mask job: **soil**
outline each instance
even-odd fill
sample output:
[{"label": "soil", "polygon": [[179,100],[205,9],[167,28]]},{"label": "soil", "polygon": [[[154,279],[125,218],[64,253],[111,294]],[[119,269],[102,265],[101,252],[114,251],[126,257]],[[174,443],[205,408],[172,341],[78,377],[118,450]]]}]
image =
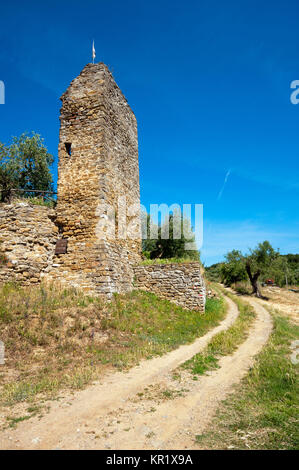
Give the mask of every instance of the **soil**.
[{"label": "soil", "polygon": [[221,358],[219,362],[220,368],[210,372],[196,380],[189,373],[176,369],[184,362],[203,349],[215,334],[228,328],[237,318],[238,310],[234,302],[227,298],[229,312],[221,324],[190,345],[183,346],[172,352],[160,357],[142,362],[128,372],[112,373],[83,391],[66,395],[57,402],[52,402],[50,412],[40,418],[36,417],[18,424],[16,429],[6,429],[0,433],[0,449],[192,449],[196,449],[195,435],[201,434],[207,427],[215,413],[220,402],[233,392],[235,386],[246,374],[253,363],[255,357],[266,343],[272,328],[271,316],[259,302],[253,299],[246,299],[254,306],[257,316],[247,339],[232,355]]}]

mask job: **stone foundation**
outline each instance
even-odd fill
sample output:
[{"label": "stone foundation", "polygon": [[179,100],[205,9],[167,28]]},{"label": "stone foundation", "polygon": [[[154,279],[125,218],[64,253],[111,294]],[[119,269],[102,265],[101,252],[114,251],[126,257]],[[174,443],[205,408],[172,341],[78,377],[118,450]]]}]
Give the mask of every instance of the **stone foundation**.
[{"label": "stone foundation", "polygon": [[140,289],[155,293],[162,298],[167,299],[184,308],[191,310],[198,310],[203,312],[205,308],[206,292],[204,281],[201,272],[201,265],[197,262],[191,263],[157,264],[147,265],[139,265],[134,268],[135,277],[134,282],[134,287]]}]

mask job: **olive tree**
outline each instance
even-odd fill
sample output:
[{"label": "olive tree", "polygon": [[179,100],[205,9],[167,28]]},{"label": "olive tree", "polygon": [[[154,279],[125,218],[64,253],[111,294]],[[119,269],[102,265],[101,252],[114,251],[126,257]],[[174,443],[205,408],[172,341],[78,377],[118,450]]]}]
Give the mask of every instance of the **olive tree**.
[{"label": "olive tree", "polygon": [[22,190],[22,195],[26,197],[31,196],[33,190],[48,191],[53,191],[53,182],[50,168],[54,161],[54,157],[48,151],[44,144],[44,141],[39,134],[33,133],[29,135],[25,133],[18,137],[13,137],[11,145],[0,144],[0,182],[1,200],[2,202],[10,199],[13,189]]}]

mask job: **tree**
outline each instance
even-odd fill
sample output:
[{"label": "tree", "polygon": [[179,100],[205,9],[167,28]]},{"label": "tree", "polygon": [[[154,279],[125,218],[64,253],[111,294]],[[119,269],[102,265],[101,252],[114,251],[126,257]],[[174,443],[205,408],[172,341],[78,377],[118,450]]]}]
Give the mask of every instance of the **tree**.
[{"label": "tree", "polygon": [[205,266],[205,273],[208,280],[212,282],[221,282],[222,276],[221,270],[222,270],[223,263],[216,263],[208,267]]},{"label": "tree", "polygon": [[289,283],[292,283],[293,274],[290,269],[288,264],[288,260],[286,256],[279,255],[273,262],[267,271],[267,273],[262,275],[261,278],[262,281],[268,278],[274,279],[275,283],[276,284],[282,287],[286,285],[287,287]]},{"label": "tree", "polygon": [[294,284],[298,285],[299,283],[299,254],[289,254],[287,255],[281,255],[281,258],[283,258],[285,262],[285,276],[286,274],[288,280],[288,284]]},{"label": "tree", "polygon": [[195,237],[188,220],[184,219],[180,212],[175,211],[174,213],[170,214],[163,224],[158,227],[158,239],[150,239],[150,225],[152,222],[149,215],[147,217],[147,239],[143,240],[143,250],[145,255],[149,255],[150,259],[167,258],[177,258],[190,259],[198,261],[200,258],[198,250],[189,250],[186,246],[187,243],[195,243]]},{"label": "tree", "polygon": [[231,285],[232,283],[246,280],[248,275],[248,277],[252,287],[252,293],[258,297],[262,297],[258,283],[260,276],[265,278],[276,268],[277,268],[280,255],[278,251],[275,250],[267,240],[262,243],[259,243],[257,247],[253,250],[250,250],[249,254],[243,255],[240,251],[236,250],[231,251],[225,256],[226,262],[222,265],[221,270],[222,278],[226,285]]},{"label": "tree", "polygon": [[54,157],[49,153],[44,145],[44,141],[39,134],[33,133],[29,135],[25,133],[18,137],[13,137],[11,145],[7,146],[0,142],[0,180],[1,202],[9,200],[12,193],[12,189],[19,189],[23,190],[22,195],[26,197],[31,196],[30,190],[53,191],[53,182],[50,167],[53,163]]},{"label": "tree", "polygon": [[151,219],[150,215],[145,212],[142,212],[141,216],[142,238],[142,250],[143,254],[146,258],[150,258],[151,252],[153,252],[156,248],[157,239],[151,239],[150,235],[150,228],[153,223]]},{"label": "tree", "polygon": [[274,250],[269,241],[264,241],[263,243],[259,243],[257,247],[253,250],[250,250],[250,254],[246,258],[246,269],[253,291],[252,293],[258,297],[262,297],[258,284],[258,280],[261,274],[267,274],[270,270],[272,266],[274,261],[279,257],[279,251]]},{"label": "tree", "polygon": [[225,284],[229,286],[233,283],[246,280],[247,278],[245,266],[244,257],[240,251],[236,250],[232,250],[232,251],[228,253],[225,257],[225,263],[222,264],[220,268],[221,276],[222,280]]}]

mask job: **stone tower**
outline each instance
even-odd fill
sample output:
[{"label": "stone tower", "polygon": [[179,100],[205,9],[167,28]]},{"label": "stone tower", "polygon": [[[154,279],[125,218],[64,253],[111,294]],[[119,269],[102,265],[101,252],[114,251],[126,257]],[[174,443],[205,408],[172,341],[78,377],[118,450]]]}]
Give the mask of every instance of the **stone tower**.
[{"label": "stone tower", "polygon": [[125,292],[132,289],[133,281],[133,271],[132,266],[140,260],[141,246],[140,219],[139,215],[140,203],[137,127],[136,119],[124,96],[118,87],[105,64],[87,64],[78,77],[74,79],[62,97],[59,149],[57,217],[56,222],[59,228],[59,238],[68,241],[59,243],[67,245],[66,253],[62,253],[57,249],[51,274],[51,278],[63,279],[70,285],[103,295],[109,298],[113,292]]}]

